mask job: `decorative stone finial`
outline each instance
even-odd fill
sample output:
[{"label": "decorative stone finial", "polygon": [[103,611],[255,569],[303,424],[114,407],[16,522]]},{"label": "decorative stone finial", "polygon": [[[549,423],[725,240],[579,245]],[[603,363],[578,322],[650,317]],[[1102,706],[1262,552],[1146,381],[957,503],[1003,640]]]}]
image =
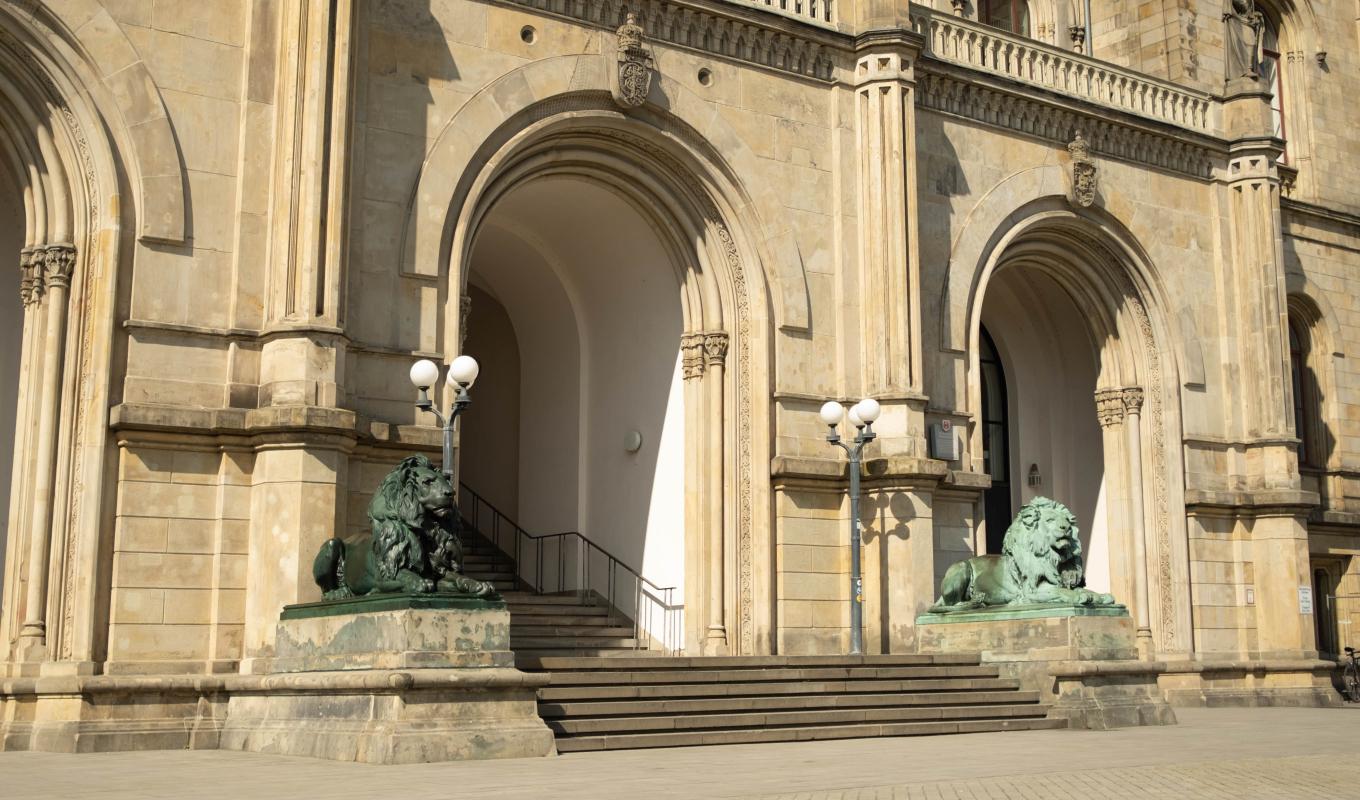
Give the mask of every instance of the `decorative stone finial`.
[{"label": "decorative stone finial", "polygon": [[1090,207],[1096,199],[1097,179],[1097,167],[1090,157],[1088,144],[1080,132],[1077,132],[1068,147],[1072,165],[1072,201],[1082,207]]},{"label": "decorative stone finial", "polygon": [[618,38],[617,53],[618,64],[615,85],[612,92],[615,102],[626,108],[635,108],[644,104],[650,89],[654,72],[654,58],[644,42],[645,31],[637,22],[635,14],[628,12],[625,23],[615,32]]}]

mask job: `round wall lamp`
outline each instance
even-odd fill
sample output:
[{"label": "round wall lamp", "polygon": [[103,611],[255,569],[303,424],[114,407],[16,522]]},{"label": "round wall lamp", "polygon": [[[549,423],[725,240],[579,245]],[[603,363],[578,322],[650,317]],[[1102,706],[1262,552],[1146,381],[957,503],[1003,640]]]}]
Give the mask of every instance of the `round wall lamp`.
[{"label": "round wall lamp", "polygon": [[624,447],[626,452],[630,453],[636,453],[641,449],[643,442],[642,434],[638,431],[634,430],[630,430],[625,435]]}]

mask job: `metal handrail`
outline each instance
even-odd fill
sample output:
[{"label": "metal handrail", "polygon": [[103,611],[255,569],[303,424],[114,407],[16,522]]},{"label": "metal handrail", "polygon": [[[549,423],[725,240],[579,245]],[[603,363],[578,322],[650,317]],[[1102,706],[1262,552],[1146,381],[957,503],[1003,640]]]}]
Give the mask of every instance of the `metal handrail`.
[{"label": "metal handrail", "polygon": [[[653,649],[654,644],[669,654],[678,651],[682,645],[684,605],[673,602],[677,586],[661,587],[578,531],[533,535],[465,483],[460,482],[460,489],[472,502],[459,504],[464,521],[514,562],[515,576],[536,594],[570,591],[586,596],[592,594],[605,600],[611,611],[632,621],[634,649]],[[621,579],[625,585],[631,581],[632,608],[625,611],[620,602],[626,595],[618,591]],[[592,557],[596,554],[604,559],[603,592],[598,588],[601,576],[591,570]],[[545,565],[545,549],[556,556],[556,565]],[[490,513],[489,525],[483,525],[483,509]],[[556,566],[551,573],[545,566]]]}]

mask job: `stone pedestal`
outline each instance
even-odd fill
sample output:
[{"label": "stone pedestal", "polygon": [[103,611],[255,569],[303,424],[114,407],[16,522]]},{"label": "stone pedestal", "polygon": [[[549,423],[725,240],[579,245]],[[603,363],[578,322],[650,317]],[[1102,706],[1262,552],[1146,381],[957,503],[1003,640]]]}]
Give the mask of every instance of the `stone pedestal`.
[{"label": "stone pedestal", "polygon": [[553,755],[554,736],[537,714],[535,693],[547,678],[515,670],[509,644],[509,615],[503,603],[433,596],[396,596],[369,600],[335,601],[287,607],[277,628],[274,657],[255,662],[262,674],[231,693],[218,745],[226,749],[387,764]]},{"label": "stone pedestal", "polygon": [[1074,728],[1105,729],[1137,725],[1176,724],[1175,716],[1159,689],[1157,665],[1136,660],[1136,626],[1123,606],[1091,607],[1031,606],[920,615],[917,619],[918,651],[927,654],[979,652],[984,663],[997,663],[1007,676],[1020,680],[1024,688],[1042,692],[1053,716],[1066,718]]}]

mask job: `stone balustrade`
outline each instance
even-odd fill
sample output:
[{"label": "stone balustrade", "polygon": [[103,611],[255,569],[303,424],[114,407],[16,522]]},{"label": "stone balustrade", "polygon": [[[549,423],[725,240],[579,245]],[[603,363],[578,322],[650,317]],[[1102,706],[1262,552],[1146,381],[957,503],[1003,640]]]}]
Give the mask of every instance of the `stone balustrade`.
[{"label": "stone balustrade", "polygon": [[835,3],[831,0],[730,0],[736,4],[748,6],[775,13],[801,21],[827,28],[836,28]]},{"label": "stone balustrade", "polygon": [[1218,111],[1211,95],[1140,74],[1136,71],[987,26],[972,20],[915,7],[911,11],[912,27],[926,39],[924,55],[942,61],[989,73],[1067,96],[1211,135],[1218,129]]}]

